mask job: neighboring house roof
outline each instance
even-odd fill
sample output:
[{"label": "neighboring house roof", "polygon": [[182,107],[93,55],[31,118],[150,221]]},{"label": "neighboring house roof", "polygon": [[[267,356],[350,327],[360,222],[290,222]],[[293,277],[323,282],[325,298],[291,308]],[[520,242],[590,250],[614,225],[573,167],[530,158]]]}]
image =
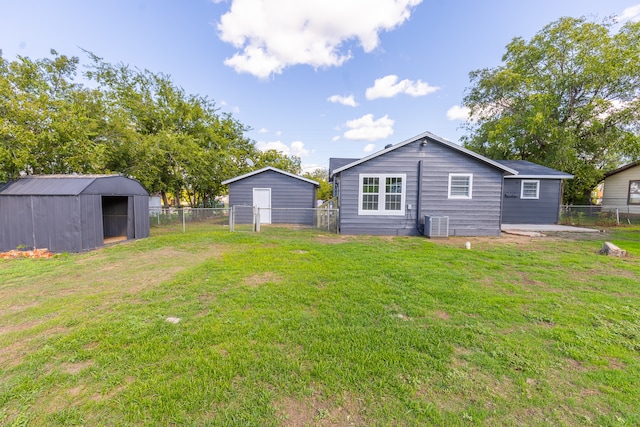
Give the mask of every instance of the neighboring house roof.
[{"label": "neighboring house roof", "polygon": [[0,194],[5,195],[33,195],[44,196],[55,195],[74,196],[79,195],[85,191],[88,187],[98,180],[117,178],[131,179],[118,174],[92,175],[53,175],[28,175],[9,182],[0,188]]},{"label": "neighboring house roof", "polygon": [[271,171],[275,172],[294,178],[298,179],[302,181],[307,182],[316,186],[319,186],[319,183],[315,181],[284,171],[274,167],[269,166],[258,170],[242,175],[223,181],[222,184],[225,185],[247,178],[267,171]]},{"label": "neighboring house roof", "polygon": [[640,160],[622,166],[612,171],[605,173],[605,177],[608,177],[624,171],[626,170],[640,165]]},{"label": "neighboring house roof", "polygon": [[429,132],[425,132],[421,134],[394,145],[390,147],[368,156],[337,168],[330,173],[330,177],[345,170],[353,167],[406,145],[422,139],[431,140],[446,146],[454,150],[462,153],[510,174],[517,175],[517,171],[509,167],[487,158],[463,147],[453,142],[440,137]]},{"label": "neighboring house roof", "polygon": [[508,176],[504,178],[534,179],[569,179],[573,178],[573,175],[524,160],[497,160],[497,162],[517,171],[519,173],[515,176]]}]

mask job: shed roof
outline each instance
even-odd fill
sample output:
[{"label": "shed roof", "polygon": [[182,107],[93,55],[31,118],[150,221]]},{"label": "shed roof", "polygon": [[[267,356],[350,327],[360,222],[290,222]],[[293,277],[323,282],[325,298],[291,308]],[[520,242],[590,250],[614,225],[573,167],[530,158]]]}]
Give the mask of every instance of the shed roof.
[{"label": "shed roof", "polygon": [[635,161],[624,165],[612,171],[605,173],[605,177],[608,177],[624,171],[626,170],[640,165],[640,159],[639,161]]},{"label": "shed roof", "polygon": [[406,145],[421,140],[429,141],[430,140],[439,143],[459,152],[476,159],[484,163],[510,174],[517,175],[517,171],[465,148],[453,142],[438,136],[429,132],[425,132],[399,143],[391,146],[368,156],[337,168],[330,173],[330,178],[337,173],[353,167]]},{"label": "shed roof", "polygon": [[[106,175],[28,175],[9,182],[0,188],[0,195],[38,195],[47,196],[54,195],[63,196],[86,194],[149,195],[138,181],[116,174]],[[99,183],[102,185],[94,185]]]},{"label": "shed roof", "polygon": [[573,178],[573,175],[524,160],[497,160],[497,162],[513,169],[519,173],[515,176],[508,176],[505,178],[534,179],[569,179]]},{"label": "shed roof", "polygon": [[255,171],[254,171],[223,181],[222,184],[225,185],[262,173],[267,171],[271,171],[279,173],[314,185],[319,186],[318,182],[284,171],[274,167],[268,166]]}]

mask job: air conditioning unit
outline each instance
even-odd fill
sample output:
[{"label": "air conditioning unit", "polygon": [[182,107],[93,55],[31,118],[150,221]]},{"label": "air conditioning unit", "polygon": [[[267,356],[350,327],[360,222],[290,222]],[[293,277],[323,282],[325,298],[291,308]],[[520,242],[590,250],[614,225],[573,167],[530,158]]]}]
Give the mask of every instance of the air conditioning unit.
[{"label": "air conditioning unit", "polygon": [[447,238],[449,235],[449,216],[425,216],[425,236],[431,238],[435,238],[442,237]]}]

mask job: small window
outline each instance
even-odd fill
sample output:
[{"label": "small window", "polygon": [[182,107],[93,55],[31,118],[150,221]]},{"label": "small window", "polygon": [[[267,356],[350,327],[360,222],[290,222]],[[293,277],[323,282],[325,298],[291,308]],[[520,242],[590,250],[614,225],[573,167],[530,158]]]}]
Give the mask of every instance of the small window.
[{"label": "small window", "polygon": [[449,184],[448,197],[451,199],[472,199],[472,190],[473,174],[449,174]]},{"label": "small window", "polygon": [[358,215],[405,215],[405,208],[406,174],[390,175],[392,174],[361,174],[359,178],[360,183],[359,190],[359,200]]},{"label": "small window", "polygon": [[628,204],[640,204],[640,180],[631,180],[633,181],[629,181],[629,193]]},{"label": "small window", "polygon": [[539,186],[540,182],[537,180],[521,180],[521,199],[539,199]]}]

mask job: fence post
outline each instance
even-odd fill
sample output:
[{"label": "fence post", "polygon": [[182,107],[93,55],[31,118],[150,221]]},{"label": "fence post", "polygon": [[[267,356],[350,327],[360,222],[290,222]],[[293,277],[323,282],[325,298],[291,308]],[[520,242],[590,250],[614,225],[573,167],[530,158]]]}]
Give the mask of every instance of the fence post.
[{"label": "fence post", "polygon": [[258,207],[254,207],[254,229],[256,232],[260,232],[260,210]]},{"label": "fence post", "polygon": [[185,212],[184,208],[181,208],[182,216],[182,223],[183,233],[187,232],[186,231],[186,225]]}]

